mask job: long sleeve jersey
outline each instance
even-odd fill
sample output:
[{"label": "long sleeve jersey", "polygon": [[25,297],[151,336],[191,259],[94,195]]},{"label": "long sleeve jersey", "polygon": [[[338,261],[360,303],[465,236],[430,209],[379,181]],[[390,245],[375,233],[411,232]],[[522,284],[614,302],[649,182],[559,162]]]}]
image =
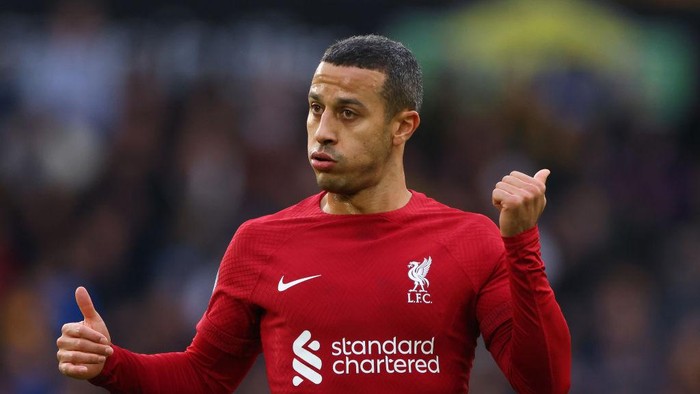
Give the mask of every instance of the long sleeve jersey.
[{"label": "long sleeve jersey", "polygon": [[514,389],[520,393],[565,393],[569,389],[571,357],[570,336],[566,323],[544,271],[537,227],[513,237],[503,238],[494,223],[484,216],[451,208],[414,191],[407,206],[385,213],[357,215],[331,215],[320,210],[322,192],[280,212],[244,223],[235,234],[221,262],[213,294],[191,345],[183,352],[149,355],[137,354],[115,346],[115,353],[109,357],[101,374],[91,381],[116,393],[231,393],[244,377],[258,353],[263,351],[271,393],[466,393],[479,334]]}]

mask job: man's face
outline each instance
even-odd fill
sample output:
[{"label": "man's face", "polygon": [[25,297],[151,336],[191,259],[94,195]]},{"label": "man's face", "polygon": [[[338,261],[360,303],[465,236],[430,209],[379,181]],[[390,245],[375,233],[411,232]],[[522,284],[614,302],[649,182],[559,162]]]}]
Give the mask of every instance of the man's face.
[{"label": "man's face", "polygon": [[308,157],[316,175],[317,183],[322,189],[334,193],[351,195],[369,187],[377,185],[385,174],[392,152],[392,138],[390,130],[391,121],[387,122],[385,115],[385,103],[380,93],[385,79],[383,72],[352,67],[343,67],[321,62],[314,74],[309,92],[309,111],[307,119],[308,145]]}]

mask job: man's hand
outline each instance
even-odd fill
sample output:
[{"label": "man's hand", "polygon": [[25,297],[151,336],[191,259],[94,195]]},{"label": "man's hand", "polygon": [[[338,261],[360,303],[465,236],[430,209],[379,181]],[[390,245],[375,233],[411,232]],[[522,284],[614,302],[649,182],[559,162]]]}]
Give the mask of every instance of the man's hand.
[{"label": "man's hand", "polygon": [[83,287],[77,287],[75,295],[76,301],[84,318],[83,322],[67,323],[62,328],[62,334],[57,340],[58,351],[57,355],[59,371],[67,376],[79,379],[90,379],[95,377],[102,371],[106,358],[112,354],[113,350],[110,345],[111,341],[108,330],[103,320],[95,309],[87,290]]},{"label": "man's hand", "polygon": [[500,212],[499,223],[501,235],[505,237],[515,236],[535,226],[546,204],[545,191],[545,183],[550,173],[549,169],[542,169],[532,177],[517,171],[512,172],[497,183],[492,194],[492,203]]}]

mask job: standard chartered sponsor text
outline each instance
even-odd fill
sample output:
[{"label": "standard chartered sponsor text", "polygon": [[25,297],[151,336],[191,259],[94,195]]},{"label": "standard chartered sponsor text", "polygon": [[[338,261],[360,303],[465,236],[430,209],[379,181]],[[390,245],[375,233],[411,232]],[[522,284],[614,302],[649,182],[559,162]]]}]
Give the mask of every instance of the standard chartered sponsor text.
[{"label": "standard chartered sponsor text", "polygon": [[427,340],[410,340],[394,337],[383,341],[379,340],[352,340],[345,338],[331,343],[331,355],[338,358],[332,363],[333,372],[340,375],[361,374],[374,374],[387,373],[391,374],[418,373],[440,373],[439,356],[434,354],[434,337]]}]

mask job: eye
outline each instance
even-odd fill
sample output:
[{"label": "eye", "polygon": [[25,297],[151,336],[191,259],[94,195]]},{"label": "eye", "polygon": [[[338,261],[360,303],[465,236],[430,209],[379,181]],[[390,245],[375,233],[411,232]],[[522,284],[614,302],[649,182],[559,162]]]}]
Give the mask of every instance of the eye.
[{"label": "eye", "polygon": [[316,103],[310,103],[309,108],[310,112],[314,114],[320,114],[323,112],[323,108],[320,104]]},{"label": "eye", "polygon": [[356,115],[353,111],[348,109],[344,109],[341,113],[342,118],[347,119],[353,119],[357,116]]}]

